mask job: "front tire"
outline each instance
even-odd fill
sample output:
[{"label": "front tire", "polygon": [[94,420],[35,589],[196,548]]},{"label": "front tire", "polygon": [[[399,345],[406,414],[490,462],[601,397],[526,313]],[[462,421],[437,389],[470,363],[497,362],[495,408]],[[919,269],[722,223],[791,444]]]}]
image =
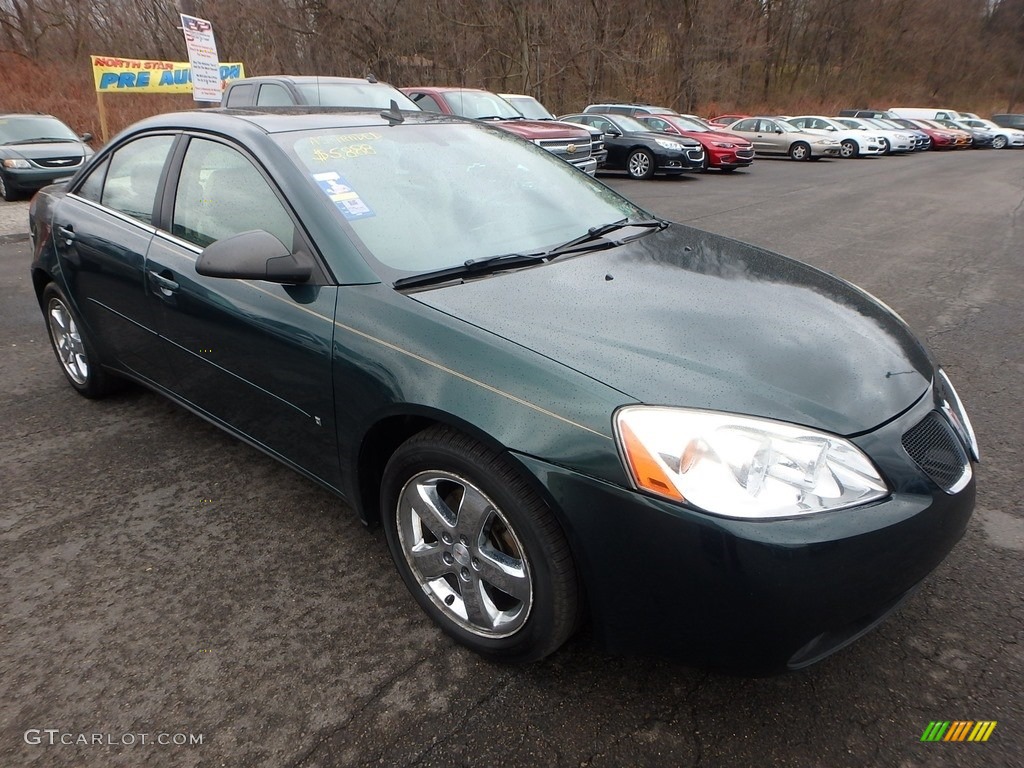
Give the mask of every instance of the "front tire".
[{"label": "front tire", "polygon": [[655,162],[652,154],[648,151],[644,149],[637,149],[630,153],[627,162],[627,171],[630,177],[635,179],[642,180],[651,178],[654,174],[655,170]]},{"label": "front tire", "polygon": [[120,382],[101,369],[95,348],[86,334],[79,319],[61,290],[52,282],[44,288],[42,304],[52,349],[69,383],[79,394],[91,399],[101,398],[117,389]]},{"label": "front tire", "polygon": [[799,161],[805,161],[811,159],[811,153],[810,146],[805,142],[795,142],[790,148],[789,155],[792,160]]},{"label": "front tire", "polygon": [[881,140],[883,148],[883,154],[887,156],[891,154],[891,145],[889,141],[883,137]]},{"label": "front tire", "polygon": [[1003,149],[1007,147],[1008,142],[1006,137],[1001,135],[997,135],[993,140],[992,147],[994,149]]},{"label": "front tire", "polygon": [[850,159],[859,157],[860,153],[858,144],[854,140],[848,139],[841,142],[840,149],[840,157],[844,159]]},{"label": "front tire", "polygon": [[382,481],[381,514],[391,555],[405,583],[423,610],[453,639],[482,656],[501,661],[526,662],[541,659],[558,649],[575,631],[579,609],[577,577],[568,543],[551,510],[526,482],[506,456],[446,427],[437,426],[415,435],[398,448],[387,464]]},{"label": "front tire", "polygon": [[0,173],[0,197],[9,202],[17,200],[19,195],[14,188],[2,173]]}]

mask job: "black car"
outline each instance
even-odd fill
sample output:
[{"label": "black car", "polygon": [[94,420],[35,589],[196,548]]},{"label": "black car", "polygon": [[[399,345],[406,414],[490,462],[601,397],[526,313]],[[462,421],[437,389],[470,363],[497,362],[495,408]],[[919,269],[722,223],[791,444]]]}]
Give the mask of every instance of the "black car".
[{"label": "black car", "polygon": [[112,140],[70,184],[44,189],[31,204],[32,280],[60,370],[77,393],[100,398],[124,378],[151,388],[332,490],[368,524],[381,524],[398,571],[421,608],[455,640],[490,658],[527,662],[555,652],[585,620],[608,648],[656,650],[701,664],[762,673],[806,666],[853,641],[888,613],[944,558],[964,532],[974,505],[977,441],[953,386],[918,339],[886,305],[832,275],[753,246],[653,216],[541,148],[486,123],[421,112],[292,110],[289,114],[204,110],[150,117]]},{"label": "black car", "polygon": [[559,119],[597,128],[604,133],[608,155],[604,168],[614,170],[625,170],[634,179],[648,179],[657,174],[674,175],[689,171],[702,171],[705,158],[703,146],[696,140],[679,136],[669,136],[652,130],[635,118],[625,115],[585,113],[563,116]]},{"label": "black car", "polygon": [[80,137],[56,117],[38,114],[0,114],[0,196],[9,201],[53,183],[71,177],[93,153],[86,143],[93,138],[88,132]]}]

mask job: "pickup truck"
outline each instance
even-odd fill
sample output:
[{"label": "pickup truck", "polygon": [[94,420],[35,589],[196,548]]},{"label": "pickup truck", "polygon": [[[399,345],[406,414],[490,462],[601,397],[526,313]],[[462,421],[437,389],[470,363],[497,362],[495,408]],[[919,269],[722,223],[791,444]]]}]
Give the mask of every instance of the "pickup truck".
[{"label": "pickup truck", "polygon": [[557,121],[525,119],[521,113],[508,102],[496,94],[482,89],[451,87],[412,87],[400,89],[421,109],[439,113],[483,120],[497,120],[497,126],[536,144],[591,175],[595,175],[598,163],[593,154],[591,134],[586,128]]}]

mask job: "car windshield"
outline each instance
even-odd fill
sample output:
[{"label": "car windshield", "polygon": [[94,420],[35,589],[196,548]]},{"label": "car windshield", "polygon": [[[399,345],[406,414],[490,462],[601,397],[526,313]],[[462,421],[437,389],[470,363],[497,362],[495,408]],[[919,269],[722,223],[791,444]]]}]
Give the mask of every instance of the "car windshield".
[{"label": "car windshield", "polygon": [[554,116],[540,103],[532,97],[524,96],[514,96],[506,99],[525,117],[529,119],[544,120],[553,120]]},{"label": "car windshield", "polygon": [[799,132],[803,129],[798,128],[792,124],[783,119],[776,119],[771,122],[778,127],[784,132]]},{"label": "car windshield", "polygon": [[418,106],[404,94],[393,87],[385,84],[368,82],[340,83],[327,81],[297,84],[296,87],[310,106],[343,107],[388,108],[393,99],[401,109],[420,111]]},{"label": "car windshield", "polygon": [[670,118],[666,117],[662,117],[680,130],[694,132],[707,132],[711,130],[706,126],[689,119],[682,117],[676,117]]},{"label": "car windshield", "polygon": [[871,125],[887,130],[893,130],[900,129],[901,127],[893,123],[877,118],[865,118],[865,122]]},{"label": "car windshield", "polygon": [[625,132],[649,132],[653,129],[633,117],[623,115],[614,115],[614,122],[619,129]]},{"label": "car windshield", "polygon": [[0,144],[25,143],[36,140],[80,141],[71,129],[55,118],[46,116],[9,116],[0,118]]},{"label": "car windshield", "polygon": [[441,94],[454,114],[470,118],[496,118],[513,119],[522,117],[521,113],[509,103],[495,94],[483,91],[459,91],[445,92]]},{"label": "car windshield", "polygon": [[279,134],[275,138],[348,223],[369,254],[386,267],[405,273],[429,272],[509,253],[530,253],[550,248],[587,233],[589,229],[625,219],[644,219],[650,216],[592,178],[542,149],[500,129],[460,123],[404,124],[386,128],[347,128]]}]

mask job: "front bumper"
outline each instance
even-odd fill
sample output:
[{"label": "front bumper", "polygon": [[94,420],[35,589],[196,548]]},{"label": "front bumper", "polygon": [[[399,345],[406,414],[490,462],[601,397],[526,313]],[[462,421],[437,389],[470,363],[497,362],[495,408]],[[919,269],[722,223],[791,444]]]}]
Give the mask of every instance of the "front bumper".
[{"label": "front bumper", "polygon": [[705,147],[708,157],[710,167],[718,168],[727,167],[745,167],[751,165],[754,159],[754,152],[752,147],[730,149],[724,148],[711,148]]},{"label": "front bumper", "polygon": [[26,169],[4,168],[2,172],[9,187],[15,190],[24,191],[37,190],[54,183],[70,179],[77,172],[78,167],[66,169],[50,169],[30,168]]},{"label": "front bumper", "polygon": [[591,176],[595,176],[599,164],[597,159],[591,156],[581,161],[567,161],[571,164]]},{"label": "front bumper", "polygon": [[885,501],[863,507],[774,521],[735,520],[711,516],[528,457],[516,457],[545,489],[568,535],[583,581],[594,634],[610,651],[637,650],[673,656],[691,664],[751,674],[764,674],[799,668],[815,662],[854,641],[886,616],[942,561],[963,534],[975,504],[974,479],[955,495],[946,493],[931,482],[901,448],[900,436],[933,408],[931,398],[925,398],[903,416],[856,442],[878,460],[894,491]]}]

